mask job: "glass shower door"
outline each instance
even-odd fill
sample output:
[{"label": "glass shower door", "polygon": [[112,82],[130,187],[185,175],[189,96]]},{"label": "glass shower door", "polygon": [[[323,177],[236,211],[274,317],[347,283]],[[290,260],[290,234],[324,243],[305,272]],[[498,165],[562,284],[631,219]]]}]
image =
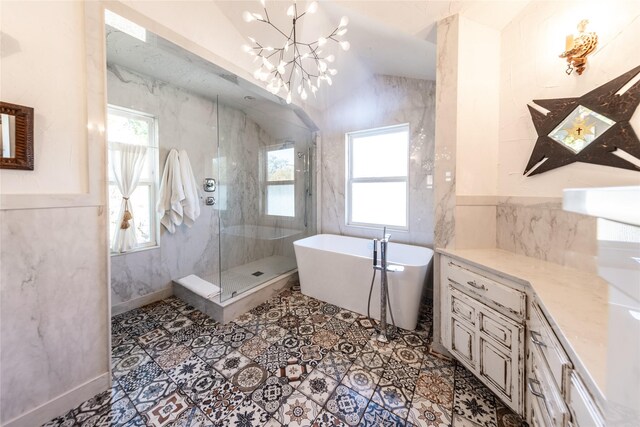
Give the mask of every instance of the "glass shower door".
[{"label": "glass shower door", "polygon": [[227,104],[221,99],[219,103],[218,188],[221,302],[226,301],[260,285],[270,281],[296,268],[293,241],[315,234],[315,192],[313,188],[311,168],[314,148],[312,132],[304,126],[274,116],[266,117],[263,110],[247,108],[241,109]]}]

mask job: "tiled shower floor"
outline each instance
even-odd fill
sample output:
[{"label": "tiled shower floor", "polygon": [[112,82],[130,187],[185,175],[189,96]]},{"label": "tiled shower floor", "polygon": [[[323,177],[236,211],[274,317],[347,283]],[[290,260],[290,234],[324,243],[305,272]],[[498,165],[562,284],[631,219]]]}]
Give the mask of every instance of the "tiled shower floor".
[{"label": "tiled shower floor", "polygon": [[335,426],[350,425],[373,426],[518,426],[521,422],[495,396],[460,365],[434,357],[425,350],[430,330],[431,314],[426,306],[417,331],[401,331],[397,339],[387,346],[380,346],[372,336],[374,328],[365,317],[302,295],[298,289],[285,291],[227,325],[221,325],[174,297],[115,317],[112,321],[112,361],[113,387],[49,423],[45,426],[280,426]]}]

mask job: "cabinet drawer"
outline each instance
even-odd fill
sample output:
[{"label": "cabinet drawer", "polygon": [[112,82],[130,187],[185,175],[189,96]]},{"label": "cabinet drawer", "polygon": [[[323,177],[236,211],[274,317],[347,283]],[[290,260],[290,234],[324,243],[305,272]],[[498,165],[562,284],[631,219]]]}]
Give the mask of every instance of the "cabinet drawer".
[{"label": "cabinet drawer", "polygon": [[551,423],[550,425],[556,427],[564,427],[569,418],[569,412],[560,392],[547,365],[538,349],[532,346],[530,354],[531,360],[531,372],[527,381],[527,385],[531,399],[537,401],[541,411],[545,411]]},{"label": "cabinet drawer", "polygon": [[572,411],[573,419],[576,425],[580,427],[605,427],[603,417],[584,384],[578,375],[573,371],[570,376],[569,395],[569,405]]},{"label": "cabinet drawer", "polygon": [[530,338],[531,346],[539,349],[541,355],[547,364],[557,387],[563,392],[565,392],[566,377],[568,370],[572,368],[571,362],[560,343],[540,309],[536,304],[532,304],[532,311],[530,321]]},{"label": "cabinet drawer", "polygon": [[449,290],[451,294],[451,313],[456,315],[462,319],[466,321],[471,325],[475,325],[477,316],[476,315],[476,310],[474,307],[476,303],[470,298],[462,293],[453,288],[450,287]]},{"label": "cabinet drawer", "polygon": [[512,331],[509,325],[513,325],[513,322],[496,313],[492,313],[487,310],[480,311],[479,325],[480,323],[480,331],[506,347],[507,349],[511,349],[514,344],[517,345],[517,341],[513,343]]},{"label": "cabinet drawer", "polygon": [[536,399],[531,399],[531,408],[530,423],[531,427],[547,427],[552,426],[552,422],[550,419],[546,409],[541,408]]},{"label": "cabinet drawer", "polygon": [[441,258],[446,262],[443,270],[449,283],[455,284],[466,292],[469,292],[480,297],[484,302],[506,311],[520,318],[524,318],[526,311],[526,294],[523,292],[497,282],[473,271],[464,266],[464,264],[447,258]]}]

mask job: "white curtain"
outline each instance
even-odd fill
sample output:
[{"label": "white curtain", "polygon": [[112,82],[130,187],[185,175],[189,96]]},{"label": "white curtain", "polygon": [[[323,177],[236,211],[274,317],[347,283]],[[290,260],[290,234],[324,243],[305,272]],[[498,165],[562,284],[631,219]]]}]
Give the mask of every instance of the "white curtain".
[{"label": "white curtain", "polygon": [[[135,218],[132,217],[132,210],[129,199],[137,187],[144,164],[147,150],[146,146],[112,142],[109,145],[110,163],[114,177],[122,197],[121,207],[118,216],[112,240],[112,251],[117,252],[125,252],[135,247],[137,241],[135,231]],[[125,212],[129,212],[126,217]]]}]

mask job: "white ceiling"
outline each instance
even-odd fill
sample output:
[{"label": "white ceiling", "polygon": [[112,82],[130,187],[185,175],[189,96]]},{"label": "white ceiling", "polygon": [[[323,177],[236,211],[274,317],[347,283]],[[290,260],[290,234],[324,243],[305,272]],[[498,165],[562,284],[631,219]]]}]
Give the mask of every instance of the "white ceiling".
[{"label": "white ceiling", "polygon": [[[424,0],[420,1],[340,0],[320,0],[318,12],[299,20],[302,41],[313,41],[336,27],[342,15],[349,18],[348,33],[343,37],[351,43],[351,49],[347,52],[342,52],[337,45],[327,47],[337,56],[335,68],[339,70],[332,87],[319,90],[317,99],[310,98],[307,103],[317,110],[323,110],[350,92],[352,87],[366,81],[372,74],[382,74],[421,79],[435,80],[436,51],[435,46],[435,29],[437,21],[447,16],[457,13],[500,31],[530,0],[464,1],[444,1]],[[274,40],[274,36],[279,37],[275,30],[265,24],[257,22],[246,23],[242,18],[243,10],[265,14],[259,0],[216,0],[216,4],[240,34],[246,37],[251,36],[266,43],[281,44],[280,39]],[[273,22],[279,27],[290,28],[291,24],[286,16],[286,10],[293,0],[266,0],[266,7]],[[299,10],[306,10],[308,1],[297,1]]]},{"label": "white ceiling", "polygon": [[[435,80],[435,25],[441,18],[457,13],[500,31],[530,0],[466,1],[437,1],[321,0],[317,14],[306,16],[299,21],[298,39],[313,41],[334,29],[343,15],[349,18],[348,33],[343,37],[351,43],[351,49],[345,53],[336,45],[325,48],[336,55],[335,67],[338,71],[331,87],[323,86],[316,97],[310,97],[306,103],[295,101],[309,111],[322,111],[353,91],[353,87],[365,83],[374,73],[421,79]],[[256,117],[261,116],[265,128],[274,128],[274,117],[278,116],[295,125],[309,122],[305,114],[293,106],[286,106],[281,98],[272,95],[262,88],[263,82],[240,79],[163,39],[145,45],[121,32],[113,30],[108,35],[108,61],[121,65],[174,84],[208,97],[218,94],[225,103],[246,111],[253,109]],[[259,0],[214,0],[219,9],[243,37],[252,36],[265,43],[281,44],[279,36],[271,27],[258,22],[246,23],[242,18],[243,11],[264,13]],[[293,0],[266,0],[267,9],[273,22],[280,27],[290,28],[291,24],[285,12]],[[299,10],[306,9],[307,1],[297,1]],[[249,94],[257,99],[249,102],[243,98]],[[245,55],[238,45],[238,55]]]}]

